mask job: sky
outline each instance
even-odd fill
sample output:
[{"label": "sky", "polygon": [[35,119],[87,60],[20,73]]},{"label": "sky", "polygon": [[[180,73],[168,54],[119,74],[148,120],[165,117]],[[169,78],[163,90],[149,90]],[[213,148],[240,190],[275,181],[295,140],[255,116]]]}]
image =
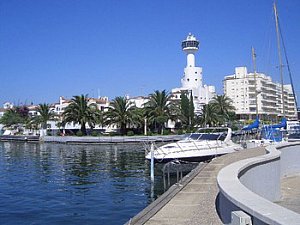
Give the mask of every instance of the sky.
[{"label": "sky", "polygon": [[[181,49],[181,43],[191,31],[200,42],[200,48],[196,55],[196,65],[203,68],[203,84],[216,86],[217,94],[223,94],[222,83],[224,76],[233,74],[235,67],[246,66],[251,73],[253,66],[251,55],[251,47],[255,47],[257,58],[257,70],[271,76],[274,81],[280,81],[278,56],[276,46],[276,35],[273,8],[273,0],[123,0],[0,0],[0,107],[6,100],[16,105],[27,104],[51,103],[58,102],[60,95],[69,98],[75,95],[88,94],[89,97],[106,96],[111,100],[117,96],[145,96],[157,90],[168,90],[181,86],[180,82],[186,62],[186,55]],[[300,56],[300,0],[278,1],[277,5],[281,28],[297,95],[300,94],[299,60]],[[284,67],[284,83],[290,83],[286,67]]]}]

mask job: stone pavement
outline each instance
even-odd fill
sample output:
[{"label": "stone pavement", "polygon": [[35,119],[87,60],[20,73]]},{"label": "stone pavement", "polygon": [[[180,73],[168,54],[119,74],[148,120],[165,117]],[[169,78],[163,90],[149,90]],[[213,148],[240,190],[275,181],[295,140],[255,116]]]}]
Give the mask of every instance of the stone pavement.
[{"label": "stone pavement", "polygon": [[282,196],[280,201],[276,202],[278,204],[282,206],[295,212],[300,214],[300,174],[298,174],[294,176],[284,177],[281,181],[281,192]]},{"label": "stone pavement", "polygon": [[169,225],[174,224],[181,225],[194,225],[192,224],[215,225],[222,224],[217,213],[215,203],[218,192],[217,179],[218,172],[225,166],[230,164],[233,162],[247,158],[263,155],[265,152],[263,148],[257,148],[253,149],[249,149],[226,155],[216,158],[206,165],[200,170],[198,172],[193,179],[176,194],[149,219],[145,222],[141,223],[137,221],[129,224],[164,225]]},{"label": "stone pavement", "polygon": [[[206,164],[201,164],[190,175],[190,177],[185,177],[186,181],[184,186],[176,186],[174,185],[170,188],[169,193],[166,193],[145,209],[134,218],[127,224],[166,225],[174,224],[179,225],[218,225],[222,223],[217,213],[215,204],[218,192],[217,181],[216,179],[219,172],[222,168],[236,161],[265,154],[264,148],[254,148],[240,151],[232,154],[228,154],[217,158]],[[291,177],[286,177],[281,180],[281,186],[282,196],[281,200],[275,203],[300,214],[300,174],[297,174]]]}]

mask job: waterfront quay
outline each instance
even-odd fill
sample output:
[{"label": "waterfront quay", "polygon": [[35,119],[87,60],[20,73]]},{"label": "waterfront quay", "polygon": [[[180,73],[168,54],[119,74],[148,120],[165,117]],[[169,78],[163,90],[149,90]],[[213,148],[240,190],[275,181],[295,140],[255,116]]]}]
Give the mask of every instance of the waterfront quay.
[{"label": "waterfront quay", "polygon": [[44,137],[25,135],[0,135],[0,141],[30,141],[34,142],[39,141],[56,143],[75,144],[113,144],[136,143],[142,143],[159,142],[163,142],[178,141],[184,138],[184,135],[167,135],[145,136],[101,136],[95,137],[87,136],[83,137],[71,136],[42,136]]},{"label": "waterfront quay", "polygon": [[[167,192],[141,212],[130,220],[127,224],[167,225],[176,224],[182,224],[186,225],[193,224],[215,225],[222,224],[241,224],[239,223],[232,223],[232,212],[240,211],[234,215],[241,215],[241,220],[251,222],[246,224],[284,224],[289,225],[296,224],[300,224],[300,192],[296,190],[300,183],[299,175],[300,169],[296,162],[300,157],[300,143],[296,144],[286,144],[286,147],[280,147],[279,151],[272,146],[265,149],[264,147],[249,149],[219,157],[206,164],[202,163],[184,179],[181,184],[176,184]],[[298,148],[298,153],[294,150]],[[236,175],[234,170],[238,170]],[[278,152],[281,152],[278,157]]]},{"label": "waterfront quay", "polygon": [[183,139],[184,135],[158,135],[156,136],[110,136],[88,137],[83,137],[67,136],[63,137],[55,136],[44,136],[44,137],[40,139],[45,142],[65,143],[73,144],[71,143],[77,144],[81,144],[79,143],[86,144],[94,144],[92,143],[98,144],[102,144],[100,143],[107,144],[112,144],[137,143],[141,143],[160,142],[164,142],[177,141]]}]

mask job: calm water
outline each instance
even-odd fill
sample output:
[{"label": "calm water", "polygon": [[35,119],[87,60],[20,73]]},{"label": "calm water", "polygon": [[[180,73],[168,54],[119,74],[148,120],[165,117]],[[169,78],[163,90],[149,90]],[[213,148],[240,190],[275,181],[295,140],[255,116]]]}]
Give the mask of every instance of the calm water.
[{"label": "calm water", "polygon": [[77,145],[47,144],[0,142],[0,224],[73,224],[104,224],[123,224],[145,207],[158,195],[162,194],[162,176],[156,176],[156,185],[154,189],[154,198],[151,192],[151,185],[149,174],[149,163],[144,160],[145,154],[142,145]]}]

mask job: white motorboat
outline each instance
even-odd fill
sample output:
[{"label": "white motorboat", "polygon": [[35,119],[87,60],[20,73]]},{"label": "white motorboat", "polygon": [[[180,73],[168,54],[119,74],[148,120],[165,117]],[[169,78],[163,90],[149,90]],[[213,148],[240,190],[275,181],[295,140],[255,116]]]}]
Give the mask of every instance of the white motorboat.
[{"label": "white motorboat", "polygon": [[[167,144],[157,148],[154,151],[154,161],[169,161],[174,159],[189,160],[203,160],[212,158],[221,155],[234,152],[243,148],[240,145],[236,144],[231,140],[232,132],[231,128],[226,128],[222,127],[217,128],[204,128],[196,133],[192,133],[184,139],[176,142]],[[146,156],[147,159],[151,160],[151,151]],[[206,132],[211,131],[208,133]]]}]

